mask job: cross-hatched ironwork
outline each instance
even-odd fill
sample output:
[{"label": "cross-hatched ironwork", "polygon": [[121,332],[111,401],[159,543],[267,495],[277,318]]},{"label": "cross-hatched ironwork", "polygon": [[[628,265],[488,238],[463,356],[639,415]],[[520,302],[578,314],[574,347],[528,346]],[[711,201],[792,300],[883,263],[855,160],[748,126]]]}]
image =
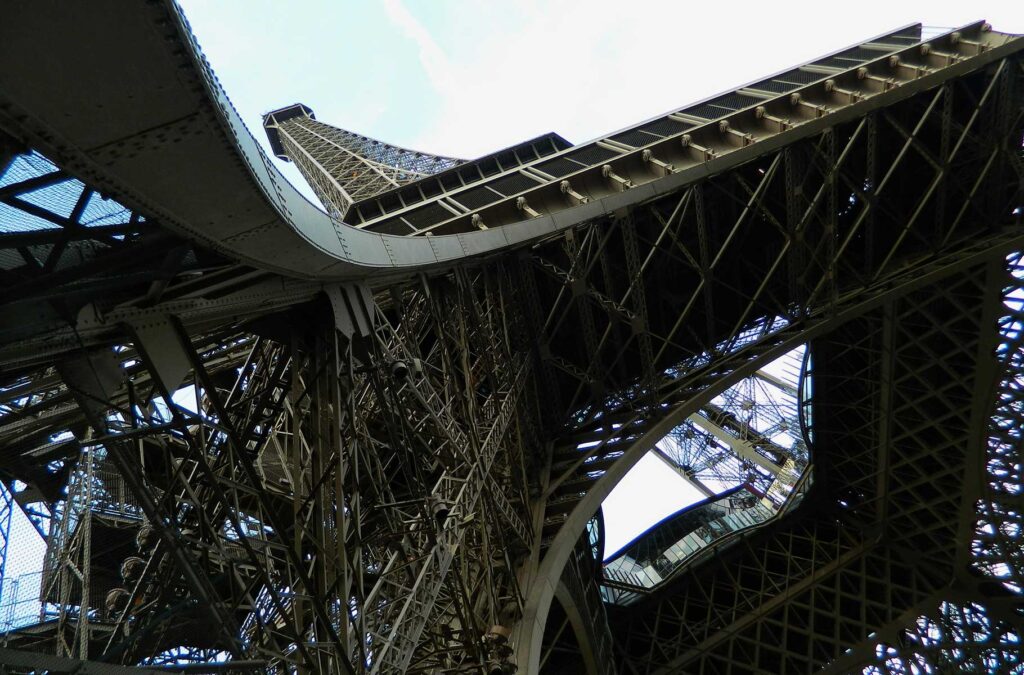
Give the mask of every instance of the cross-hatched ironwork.
[{"label": "cross-hatched ironwork", "polygon": [[293,161],[328,211],[339,218],[343,218],[352,204],[456,166],[465,160],[433,155],[398,147],[317,121],[309,108],[300,104],[265,114],[264,124],[280,157]]},{"label": "cross-hatched ironwork", "polygon": [[[141,672],[141,668],[267,672],[433,673],[880,672],[1020,669],[1019,418],[1024,105],[1020,40],[978,23],[923,39],[920,27],[907,27],[576,148],[551,134],[467,163],[413,153],[323,125],[302,105],[267,114],[271,143],[303,170],[329,214],[298,200],[243,127],[174,3],[157,1],[106,13],[74,7],[57,16],[29,4],[13,9],[23,30],[0,32],[0,271],[0,476],[18,513],[48,540],[39,571],[0,593],[6,619],[0,661],[11,671]],[[709,498],[644,535],[605,566],[600,503],[631,466],[652,450]],[[37,96],[22,71],[48,82],[27,36],[58,26],[76,76],[114,102],[100,113],[72,97]],[[37,589],[38,616],[23,617],[24,589]],[[148,66],[143,79],[124,67],[124,49]]]}]

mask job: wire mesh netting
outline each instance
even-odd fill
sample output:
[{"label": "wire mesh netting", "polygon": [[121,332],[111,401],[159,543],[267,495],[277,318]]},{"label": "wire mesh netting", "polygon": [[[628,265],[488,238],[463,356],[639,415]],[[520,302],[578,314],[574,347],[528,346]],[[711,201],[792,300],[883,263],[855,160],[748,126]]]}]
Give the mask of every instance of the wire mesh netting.
[{"label": "wire mesh netting", "polygon": [[132,213],[127,207],[88,188],[80,180],[68,176],[47,158],[36,152],[17,156],[6,168],[0,167],[0,189],[8,188],[7,203],[0,203],[0,233],[58,230],[69,225],[88,227],[129,223]]}]

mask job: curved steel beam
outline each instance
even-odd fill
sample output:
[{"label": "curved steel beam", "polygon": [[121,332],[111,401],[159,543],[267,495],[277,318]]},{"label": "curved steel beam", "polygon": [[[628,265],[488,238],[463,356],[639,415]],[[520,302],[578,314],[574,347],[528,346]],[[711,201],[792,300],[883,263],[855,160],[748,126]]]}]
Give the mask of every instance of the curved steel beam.
[{"label": "curved steel beam", "polygon": [[[941,257],[920,268],[912,269],[853,295],[831,313],[821,312],[801,324],[795,324],[716,363],[711,379],[703,381],[700,372],[696,373],[681,400],[667,403],[663,417],[632,443],[623,454],[586,493],[563,524],[543,557],[531,582],[516,640],[517,664],[528,673],[538,673],[544,629],[559,577],[587,523],[607,496],[637,462],[670,431],[723,391],[745,377],[751,376],[768,363],[811,339],[911,291],[936,282],[971,266],[1002,257],[1024,245],[1024,235],[1016,234],[995,243]],[[624,422],[621,427],[628,427],[631,422]]]},{"label": "curved steel beam", "polygon": [[[205,59],[179,7],[171,1],[126,6],[111,0],[71,6],[56,12],[37,2],[6,8],[0,39],[0,126],[46,153],[85,181],[170,228],[216,251],[256,267],[294,277],[326,281],[370,277],[380,282],[418,270],[449,267],[464,258],[494,253],[537,240],[630,205],[643,202],[753,158],[974,69],[1024,47],[1024,40],[1012,39],[941,69],[903,78],[887,90],[826,109],[811,119],[798,119],[778,133],[757,136],[737,147],[732,145],[733,128],[727,122],[707,127],[720,137],[717,149],[699,162],[621,191],[603,191],[600,197],[542,215],[526,205],[521,220],[488,229],[431,237],[399,237],[361,230],[332,219],[298,193],[276,169],[243,123]],[[643,161],[639,150],[622,156],[622,162]],[[590,167],[603,174],[615,174],[606,166]],[[686,143],[678,149],[690,155],[693,146]],[[558,188],[557,180],[543,187]]]}]

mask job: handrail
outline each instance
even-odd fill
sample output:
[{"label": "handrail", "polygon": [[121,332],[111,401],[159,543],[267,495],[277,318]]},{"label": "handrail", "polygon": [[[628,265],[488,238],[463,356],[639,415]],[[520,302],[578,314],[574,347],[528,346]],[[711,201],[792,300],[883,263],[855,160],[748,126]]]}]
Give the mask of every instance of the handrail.
[{"label": "handrail", "polygon": [[[602,593],[605,600],[617,604],[629,604],[678,575],[738,536],[743,536],[768,525],[789,513],[801,500],[804,491],[811,481],[813,467],[810,464],[795,483],[788,499],[781,507],[768,514],[757,513],[766,516],[752,523],[724,531],[676,560],[667,574],[658,573],[658,579],[652,579],[647,571],[652,565],[645,567],[643,572],[605,565],[604,572],[612,583],[602,585]],[[727,514],[711,522],[719,522],[736,515],[758,511],[770,511],[760,501],[756,507]],[[677,546],[697,535],[697,529],[680,538],[673,546]],[[704,501],[699,505],[707,505],[739,490],[735,490]],[[614,562],[622,552],[609,562]],[[664,551],[658,558],[665,557]],[[688,541],[690,545],[694,545],[694,541]],[[641,574],[645,574],[647,583]],[[686,512],[689,508],[678,513]]]}]

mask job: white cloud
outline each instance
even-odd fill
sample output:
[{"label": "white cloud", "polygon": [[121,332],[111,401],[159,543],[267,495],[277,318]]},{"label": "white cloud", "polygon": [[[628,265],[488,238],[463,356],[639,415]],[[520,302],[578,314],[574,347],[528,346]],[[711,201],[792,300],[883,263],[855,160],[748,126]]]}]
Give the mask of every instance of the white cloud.
[{"label": "white cloud", "polygon": [[405,36],[416,44],[421,64],[438,94],[445,97],[457,94],[458,81],[453,70],[452,66],[444,52],[438,45],[425,27],[410,13],[401,0],[383,0],[383,5],[388,17]]},{"label": "white cloud", "polygon": [[[842,5],[799,0],[784,9],[770,3],[692,3],[657,0],[602,1],[594,0],[527,1],[504,13],[509,24],[500,32],[478,41],[471,57],[454,61],[447,54],[467,51],[464,44],[494,10],[488,3],[448,3],[464,30],[445,31],[447,45],[426,28],[433,3],[420,6],[419,18],[400,0],[384,0],[387,14],[406,38],[416,42],[422,67],[438,95],[440,112],[414,140],[414,148],[471,158],[547,131],[556,131],[578,142],[618,129],[910,22],[922,20],[933,25],[962,25],[977,18],[978,9],[947,1],[904,3],[898,6],[876,0]],[[1024,30],[1020,15],[992,8],[989,13],[997,28]]]}]

